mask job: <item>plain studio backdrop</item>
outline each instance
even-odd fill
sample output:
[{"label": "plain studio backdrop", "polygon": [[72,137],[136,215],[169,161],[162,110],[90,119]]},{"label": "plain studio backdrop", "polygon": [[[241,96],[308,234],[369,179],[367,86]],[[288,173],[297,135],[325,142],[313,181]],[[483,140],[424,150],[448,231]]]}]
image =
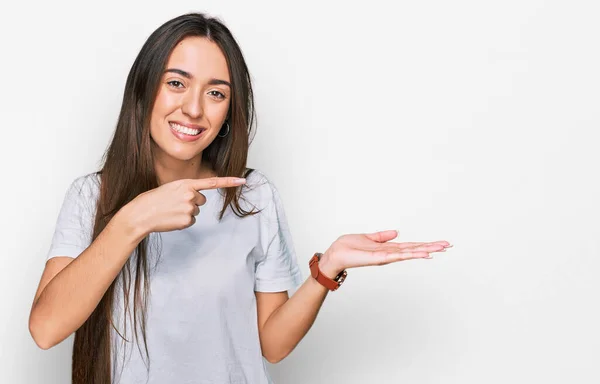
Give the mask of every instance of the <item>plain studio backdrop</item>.
[{"label": "plain studio backdrop", "polygon": [[0,383],[68,383],[73,337],[48,351],[39,350],[28,333],[28,316],[64,194],[74,178],[95,170],[114,130],[127,73],[145,39],[158,25],[181,13],[200,10],[221,18],[236,36],[248,61],[256,91],[258,130],[250,149],[249,166],[262,170],[280,189],[303,273],[308,276],[308,261],[315,251],[324,251],[340,234],[400,229],[399,241],[449,240],[455,247],[431,260],[408,261],[385,266],[351,269],[343,289],[329,295],[311,331],[283,362],[268,366],[276,383],[600,383],[600,314],[598,304],[600,264],[599,222],[600,102],[599,5],[593,1],[427,1],[398,3],[382,1],[341,2],[173,1],[163,2],[3,2],[1,13],[2,134],[1,169],[2,229]]}]

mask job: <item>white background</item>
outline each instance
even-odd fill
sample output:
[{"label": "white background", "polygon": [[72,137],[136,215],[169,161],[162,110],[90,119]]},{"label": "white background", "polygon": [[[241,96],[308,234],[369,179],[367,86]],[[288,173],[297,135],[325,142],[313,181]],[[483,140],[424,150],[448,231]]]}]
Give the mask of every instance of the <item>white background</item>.
[{"label": "white background", "polygon": [[270,368],[276,383],[600,383],[600,313],[598,309],[600,261],[599,104],[600,100],[599,7],[597,2],[524,0],[494,1],[429,1],[395,3],[386,1],[340,2],[321,1],[283,2],[238,1],[94,2],[6,2],[0,8],[2,149],[0,153],[2,236],[0,343],[0,383],[69,383],[72,338],[45,352],[36,347],[27,330],[29,310],[65,191],[73,178],[96,169],[113,132],[127,73],[146,37],[163,22],[186,11],[205,11],[224,20],[242,45],[255,83],[259,124],[248,165],[264,171],[280,189],[304,274],[308,275],[308,259],[344,233],[400,229],[399,241],[449,240],[455,248],[432,259],[350,270],[344,288],[329,295],[312,330],[288,358]]}]

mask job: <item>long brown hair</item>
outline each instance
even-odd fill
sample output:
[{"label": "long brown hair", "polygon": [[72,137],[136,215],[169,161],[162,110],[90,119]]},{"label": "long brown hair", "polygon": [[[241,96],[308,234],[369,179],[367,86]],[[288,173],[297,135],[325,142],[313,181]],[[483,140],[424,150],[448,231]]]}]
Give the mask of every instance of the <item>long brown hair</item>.
[{"label": "long brown hair", "polygon": [[[227,120],[231,131],[224,137],[218,137],[203,151],[202,164],[209,164],[218,176],[247,177],[252,170],[246,168],[248,151],[255,120],[253,95],[250,75],[240,48],[228,28],[216,18],[211,18],[199,13],[190,13],[169,20],[151,34],[141,49],[130,70],[125,86],[122,104],[112,141],[103,156],[101,169],[96,173],[100,178],[100,191],[96,209],[92,240],[98,236],[117,212],[138,195],[159,186],[154,167],[149,126],[150,116],[159,87],[159,83],[171,52],[182,39],[192,36],[205,37],[218,45],[226,58],[231,79],[232,95]],[[128,310],[131,285],[133,279],[133,328],[137,341],[140,328],[146,356],[150,356],[146,343],[145,324],[149,285],[148,238],[144,238],[136,248],[91,315],[75,333],[72,361],[72,384],[111,384],[112,362],[111,327],[119,332],[113,323],[113,308],[119,279],[121,279],[125,310]],[[221,220],[229,204],[237,216],[242,217],[257,213],[245,211],[239,204],[242,187],[227,188],[220,216]]]}]

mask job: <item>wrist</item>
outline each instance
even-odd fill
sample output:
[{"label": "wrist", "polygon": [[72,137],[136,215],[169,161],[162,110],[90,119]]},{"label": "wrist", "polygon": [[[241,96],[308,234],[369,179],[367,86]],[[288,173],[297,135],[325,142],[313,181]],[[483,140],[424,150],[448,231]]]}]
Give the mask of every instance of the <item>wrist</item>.
[{"label": "wrist", "polygon": [[334,258],[330,256],[331,251],[324,254],[317,252],[312,257],[309,262],[309,268],[311,272],[311,276],[321,285],[331,291],[336,291],[343,283],[347,277],[347,273],[340,264],[336,263]]},{"label": "wrist", "polygon": [[126,236],[131,238],[134,242],[139,242],[145,238],[151,231],[143,224],[143,220],[140,220],[140,216],[136,212],[134,205],[133,207],[134,202],[132,201],[121,208],[115,215],[111,221],[114,221],[117,226],[121,229]]},{"label": "wrist", "polygon": [[335,278],[336,276],[344,270],[344,268],[336,264],[332,258],[330,252],[326,252],[322,255],[318,265],[321,273],[331,279]]}]

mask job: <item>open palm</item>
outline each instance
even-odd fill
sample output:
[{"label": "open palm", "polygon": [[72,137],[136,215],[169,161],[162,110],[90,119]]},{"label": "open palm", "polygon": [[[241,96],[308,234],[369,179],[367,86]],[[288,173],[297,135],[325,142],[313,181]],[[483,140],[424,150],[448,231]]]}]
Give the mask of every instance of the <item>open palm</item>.
[{"label": "open palm", "polygon": [[404,260],[424,258],[428,259],[432,258],[431,253],[444,251],[451,246],[448,242],[443,240],[431,242],[405,242],[399,243],[390,241],[398,236],[398,232],[394,230],[388,230],[367,234],[350,234],[344,235],[338,238],[323,255],[323,265],[327,265],[332,274],[350,268],[379,265],[383,265]]}]

